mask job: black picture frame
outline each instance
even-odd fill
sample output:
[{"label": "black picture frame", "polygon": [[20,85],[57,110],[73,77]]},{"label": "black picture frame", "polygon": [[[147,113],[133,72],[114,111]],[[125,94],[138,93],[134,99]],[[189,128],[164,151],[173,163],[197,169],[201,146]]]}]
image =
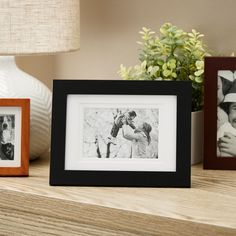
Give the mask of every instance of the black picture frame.
[{"label": "black picture frame", "polygon": [[[116,187],[120,186],[127,187],[191,187],[191,167],[190,163],[191,155],[191,82],[187,81],[129,81],[95,80],[54,80],[53,85],[52,131],[51,148],[50,179],[50,185],[55,186],[112,186]],[[150,171],[108,171],[86,170],[65,170],[65,153],[66,131],[67,96],[71,94],[100,95],[175,95],[177,107],[176,116],[176,172],[160,171],[156,172]],[[168,142],[165,147],[168,148]]]},{"label": "black picture frame", "polygon": [[204,158],[203,165],[204,169],[234,170],[236,170],[236,157],[225,157],[217,156],[217,111],[218,107],[217,103],[218,77],[218,71],[236,71],[236,57],[205,57],[205,67],[204,78],[205,81],[204,88],[205,93],[204,98]]}]

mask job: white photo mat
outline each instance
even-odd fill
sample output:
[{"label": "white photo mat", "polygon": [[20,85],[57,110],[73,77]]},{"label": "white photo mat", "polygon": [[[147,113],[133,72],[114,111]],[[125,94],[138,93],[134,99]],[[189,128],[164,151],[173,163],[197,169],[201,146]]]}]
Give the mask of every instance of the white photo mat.
[{"label": "white photo mat", "polygon": [[0,167],[20,167],[21,165],[21,129],[22,111],[21,107],[7,107],[4,106],[0,107],[0,115],[15,115],[15,133],[14,142],[15,140],[14,149],[14,159],[12,160],[0,160]]},{"label": "white photo mat", "polygon": [[[73,94],[67,96],[66,130],[65,155],[65,170],[88,170],[111,171],[151,171],[176,172],[176,145],[177,123],[177,96],[173,95],[71,95]],[[159,109],[159,131],[158,154],[158,159],[141,159],[133,158],[129,159],[115,158],[95,158],[89,159],[83,157],[83,135],[85,131],[83,129],[84,114],[83,113],[84,109],[89,107],[96,108],[109,108],[113,107],[118,108],[142,108]]]}]

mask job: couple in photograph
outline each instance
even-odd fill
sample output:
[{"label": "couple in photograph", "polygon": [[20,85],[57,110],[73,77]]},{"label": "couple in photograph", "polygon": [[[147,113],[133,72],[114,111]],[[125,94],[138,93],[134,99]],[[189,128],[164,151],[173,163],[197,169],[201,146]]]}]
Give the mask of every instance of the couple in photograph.
[{"label": "couple in photograph", "polygon": [[236,72],[230,71],[218,71],[218,84],[217,105],[218,103],[217,112],[217,156],[222,157],[236,157]]},{"label": "couple in photograph", "polygon": [[123,138],[131,142],[131,158],[147,158],[146,150],[151,141],[150,133],[152,130],[152,128],[150,124],[146,122],[140,122],[137,126],[137,128],[134,124],[134,119],[135,119],[137,115],[135,111],[127,111],[127,112],[119,114],[115,117],[113,125],[111,130],[110,135],[108,138],[108,145],[112,144],[116,146],[116,139],[118,134],[121,128]]}]

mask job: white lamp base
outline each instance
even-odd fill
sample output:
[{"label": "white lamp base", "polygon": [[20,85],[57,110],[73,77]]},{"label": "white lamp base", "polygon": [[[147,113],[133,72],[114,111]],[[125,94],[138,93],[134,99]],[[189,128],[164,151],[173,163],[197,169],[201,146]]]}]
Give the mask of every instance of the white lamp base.
[{"label": "white lamp base", "polygon": [[31,160],[35,159],[49,149],[50,141],[51,110],[51,102],[52,94],[50,90],[41,82],[35,78],[27,74],[18,68],[15,62],[15,57],[11,56],[0,56],[0,97],[5,98],[30,98],[30,158]]}]

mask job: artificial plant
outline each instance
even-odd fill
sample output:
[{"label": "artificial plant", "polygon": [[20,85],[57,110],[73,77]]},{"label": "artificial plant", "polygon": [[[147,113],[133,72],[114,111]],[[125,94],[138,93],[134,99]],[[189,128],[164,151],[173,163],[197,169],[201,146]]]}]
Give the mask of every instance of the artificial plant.
[{"label": "artificial plant", "polygon": [[128,68],[122,65],[121,65],[119,73],[123,79],[130,80],[173,80],[177,81],[182,80],[188,80],[192,81],[192,111],[201,110],[203,106],[204,64],[204,57],[209,55],[207,48],[202,41],[203,34],[201,34],[194,29],[188,33],[169,23],[166,23],[160,27],[160,34],[159,36],[153,31],[144,27],[140,33],[142,36],[142,42],[137,42],[142,46],[140,54],[139,53],[140,64]]}]

